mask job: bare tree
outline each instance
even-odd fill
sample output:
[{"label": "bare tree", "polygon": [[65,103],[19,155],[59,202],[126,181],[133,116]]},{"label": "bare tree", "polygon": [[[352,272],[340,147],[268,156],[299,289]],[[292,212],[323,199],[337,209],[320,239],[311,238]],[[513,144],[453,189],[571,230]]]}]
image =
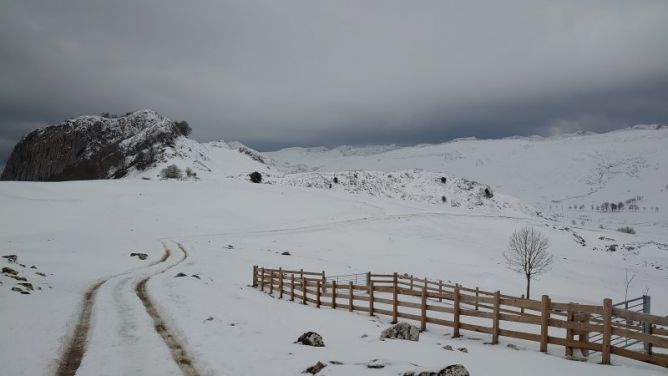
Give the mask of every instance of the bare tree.
[{"label": "bare tree", "polygon": [[547,238],[537,231],[529,227],[525,227],[514,232],[510,238],[508,251],[504,252],[503,256],[508,267],[512,270],[525,275],[526,279],[526,297],[530,300],[530,284],[532,278],[549,270],[553,260],[553,256],[547,252],[549,245]]}]

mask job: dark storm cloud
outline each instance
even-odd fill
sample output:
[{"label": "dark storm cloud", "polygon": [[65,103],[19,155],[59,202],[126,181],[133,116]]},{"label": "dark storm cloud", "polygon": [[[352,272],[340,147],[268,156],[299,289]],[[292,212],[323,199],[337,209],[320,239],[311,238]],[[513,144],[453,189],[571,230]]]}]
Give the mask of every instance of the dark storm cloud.
[{"label": "dark storm cloud", "polygon": [[601,131],[639,123],[668,123],[668,1],[565,1],[487,2],[407,1],[324,2],[302,1],[88,1],[4,1],[0,9],[0,161],[20,135],[40,124],[56,122],[75,115],[105,112],[120,113],[150,107],[172,118],[189,120],[196,139],[238,139],[260,149],[299,145],[333,145],[341,143],[388,143],[437,142],[460,136],[496,137],[518,134],[551,134],[582,129]]}]

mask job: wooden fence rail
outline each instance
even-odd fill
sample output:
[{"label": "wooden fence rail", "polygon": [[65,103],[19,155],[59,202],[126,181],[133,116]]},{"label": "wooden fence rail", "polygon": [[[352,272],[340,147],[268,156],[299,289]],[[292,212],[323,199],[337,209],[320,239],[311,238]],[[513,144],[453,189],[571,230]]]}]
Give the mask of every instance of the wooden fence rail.
[{"label": "wooden fence rail", "polygon": [[[305,304],[364,312],[370,315],[384,315],[392,318],[392,323],[396,323],[400,318],[418,322],[422,331],[426,330],[428,324],[439,325],[453,328],[453,337],[459,337],[461,330],[490,334],[492,344],[497,344],[500,336],[537,342],[541,352],[547,352],[549,345],[564,346],[566,356],[572,356],[577,349],[586,357],[592,351],[601,352],[601,363],[610,364],[611,354],[654,364],[668,368],[668,353],[657,352],[656,349],[668,349],[668,318],[625,309],[613,305],[611,299],[604,299],[602,305],[552,302],[549,296],[543,295],[540,301],[502,294],[498,291],[492,292],[469,288],[458,285],[400,274],[376,274],[368,273],[364,283],[355,284],[352,279],[343,284],[336,279],[327,279],[324,272],[311,272],[266,268],[253,266],[252,285],[281,298],[288,297],[292,302],[296,299]],[[619,343],[619,338],[635,341],[637,348]]]}]

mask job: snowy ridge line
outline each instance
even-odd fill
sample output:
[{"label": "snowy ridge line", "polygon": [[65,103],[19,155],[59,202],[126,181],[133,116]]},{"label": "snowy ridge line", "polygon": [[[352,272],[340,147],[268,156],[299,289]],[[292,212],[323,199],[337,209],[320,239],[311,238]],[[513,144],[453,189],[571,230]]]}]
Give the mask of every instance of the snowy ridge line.
[{"label": "snowy ridge line", "polygon": [[147,291],[146,286],[147,282],[154,276],[164,273],[180,264],[188,258],[188,253],[182,245],[177,243],[179,250],[182,252],[183,256],[180,260],[168,267],[160,271],[141,280],[135,287],[135,292],[138,298],[142,301],[147,313],[152,319],[154,323],[154,330],[158,333],[169,349],[173,359],[180,369],[184,376],[197,376],[201,374],[199,373],[193,364],[193,362],[185,348],[170,331],[151,300]]},{"label": "snowy ridge line", "polygon": [[[500,336],[540,343],[540,352],[548,352],[548,344],[565,347],[566,357],[571,357],[577,348],[587,360],[591,350],[600,353],[600,363],[611,364],[611,354],[668,368],[668,354],[654,351],[651,347],[668,348],[668,318],[614,307],[610,298],[604,299],[602,305],[552,302],[548,295],[543,295],[540,301],[501,295],[500,291],[481,294],[479,289],[464,288],[458,285],[445,285],[439,280],[437,288],[428,286],[434,283],[425,278],[418,285],[413,276],[394,274],[376,275],[369,273],[366,284],[355,284],[350,280],[348,284],[337,285],[336,281],[328,282],[325,273],[309,273],[323,276],[319,278],[304,278],[306,273],[265,268],[254,265],[252,286],[273,295],[276,288],[279,300],[288,294],[290,301],[299,300],[303,305],[314,304],[318,309],[322,306],[365,312],[372,316],[378,314],[392,317],[391,324],[402,318],[419,322],[423,332],[429,323],[453,328],[453,337],[460,337],[460,330],[491,334],[491,344],[498,344]],[[637,345],[626,347],[612,341],[612,335],[638,341]],[[601,336],[601,342],[589,342],[590,333]],[[399,311],[399,307],[418,310],[414,312]],[[462,316],[471,318],[465,323],[461,322]],[[356,305],[355,301],[361,301],[368,306]],[[503,329],[499,328],[502,320],[505,324]]]},{"label": "snowy ridge line", "polygon": [[[96,296],[99,288],[109,280],[113,278],[129,274],[135,270],[132,270],[110,276],[97,282],[87,289],[82,301],[82,307],[78,319],[70,340],[64,350],[55,376],[74,376],[80,366],[87,347],[88,334],[90,329],[90,320]],[[164,262],[170,257],[170,251],[165,248],[165,252],[160,260],[150,263],[142,268],[147,268]]]}]

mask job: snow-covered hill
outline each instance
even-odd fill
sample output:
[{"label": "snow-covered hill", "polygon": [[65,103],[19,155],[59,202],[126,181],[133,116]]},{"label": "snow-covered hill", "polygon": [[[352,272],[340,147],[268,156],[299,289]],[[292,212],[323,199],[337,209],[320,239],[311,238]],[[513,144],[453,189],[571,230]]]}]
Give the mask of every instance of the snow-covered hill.
[{"label": "snow-covered hill", "polygon": [[[548,216],[562,217],[569,222],[575,220],[593,226],[617,226],[623,224],[655,224],[668,229],[668,222],[662,212],[668,208],[668,127],[654,126],[637,126],[632,128],[600,134],[586,132],[545,138],[537,136],[529,137],[515,137],[493,140],[461,139],[441,144],[398,147],[394,145],[362,147],[345,146],[332,149],[320,148],[291,148],[265,154],[288,170],[329,172],[353,169],[360,170],[389,171],[418,168],[435,172],[445,171],[450,174],[483,182],[495,190],[518,198],[536,207]],[[605,202],[623,202],[639,197],[639,211],[614,213],[597,211],[596,207]]]}]

